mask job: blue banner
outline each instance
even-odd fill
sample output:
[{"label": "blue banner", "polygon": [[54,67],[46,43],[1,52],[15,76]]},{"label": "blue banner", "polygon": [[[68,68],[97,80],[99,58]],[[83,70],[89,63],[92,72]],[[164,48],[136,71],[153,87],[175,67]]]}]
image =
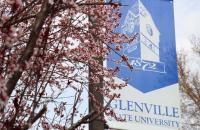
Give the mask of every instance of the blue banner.
[{"label": "blue banner", "polygon": [[[123,49],[119,53],[122,55],[127,55],[129,59],[129,63],[134,66],[132,71],[127,67],[126,63],[117,64],[110,61],[109,59],[107,63],[108,68],[120,67],[119,78],[129,78],[129,84],[133,87],[139,90],[144,93],[156,90],[173,84],[178,83],[178,79],[176,57],[175,34],[174,25],[173,4],[172,0],[121,0],[122,7],[121,8],[121,19],[119,27],[115,31],[126,34],[132,36],[136,33],[138,33],[137,40],[132,43],[127,43],[123,44]],[[119,59],[120,57],[113,51],[109,56],[109,58],[114,59]]]}]

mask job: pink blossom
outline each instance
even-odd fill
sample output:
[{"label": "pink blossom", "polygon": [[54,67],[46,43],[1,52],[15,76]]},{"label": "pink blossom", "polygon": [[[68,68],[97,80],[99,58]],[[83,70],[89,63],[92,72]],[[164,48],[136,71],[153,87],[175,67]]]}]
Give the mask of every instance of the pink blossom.
[{"label": "pink blossom", "polygon": [[5,1],[9,3],[7,4],[14,4],[15,2],[15,0],[7,0]]},{"label": "pink blossom", "polygon": [[22,1],[23,0],[15,0],[15,2],[18,7],[22,7],[23,6]]},{"label": "pink blossom", "polygon": [[48,0],[49,4],[53,5],[54,4],[54,0]]}]

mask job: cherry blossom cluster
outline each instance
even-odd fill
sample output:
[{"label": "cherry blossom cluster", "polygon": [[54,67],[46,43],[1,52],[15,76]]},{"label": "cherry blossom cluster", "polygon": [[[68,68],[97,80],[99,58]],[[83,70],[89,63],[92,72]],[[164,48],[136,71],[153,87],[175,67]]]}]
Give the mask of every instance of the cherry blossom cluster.
[{"label": "cherry blossom cluster", "polygon": [[[3,0],[0,4],[0,95],[0,129],[10,130],[15,129],[24,130],[32,128],[54,129],[67,130],[80,129],[84,129],[84,124],[90,122],[95,116],[95,114],[89,115],[80,111],[79,107],[83,101],[83,92],[87,90],[90,101],[94,103],[98,116],[105,111],[112,117],[112,110],[106,109],[102,103],[98,101],[93,93],[88,92],[88,85],[93,84],[97,86],[102,83],[104,87],[94,87],[93,89],[98,93],[110,99],[121,95],[110,93],[112,89],[123,88],[126,84],[117,84],[114,79],[120,68],[105,68],[102,63],[112,51],[116,53],[121,49],[123,43],[131,42],[136,37],[127,37],[126,35],[115,32],[114,30],[119,24],[119,20],[121,16],[119,3],[84,0],[24,0]],[[128,62],[128,57],[119,55],[118,61],[122,62],[126,62],[128,66],[132,69]],[[112,48],[114,43],[117,48]],[[71,96],[68,91],[73,92]],[[81,122],[76,123],[77,119]]]}]

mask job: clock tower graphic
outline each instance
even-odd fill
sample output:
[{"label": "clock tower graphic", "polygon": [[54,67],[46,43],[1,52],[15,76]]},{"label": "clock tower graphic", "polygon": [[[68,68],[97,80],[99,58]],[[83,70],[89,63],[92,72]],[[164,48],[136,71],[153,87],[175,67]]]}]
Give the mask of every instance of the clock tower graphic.
[{"label": "clock tower graphic", "polygon": [[150,13],[140,0],[137,0],[133,5],[128,11],[124,21],[121,27],[122,33],[129,35],[133,34],[134,33],[138,33],[137,39],[136,43],[128,44],[125,45],[123,53],[129,56],[130,60],[130,61],[135,69],[139,69],[145,71],[150,71],[162,73],[165,73],[165,65],[164,63],[160,61],[160,33]]},{"label": "clock tower graphic", "polygon": [[[119,59],[119,56],[113,52],[114,53],[109,54],[108,59],[112,59],[107,62],[108,68],[113,68],[118,67],[120,70],[117,76],[118,78],[128,80],[128,84],[134,88],[144,93],[146,93],[166,87],[170,85],[178,82],[178,78],[176,56],[175,37],[174,28],[172,7],[173,7],[171,2],[164,1],[160,0],[124,0],[123,4],[128,6],[123,6],[120,10],[122,15],[119,25],[115,31],[126,35],[131,37],[137,34],[136,39],[131,43],[123,43],[122,45],[123,49],[119,51],[119,54],[128,56],[128,63],[134,67],[131,71],[126,62],[115,63],[113,59]],[[166,11],[167,9],[172,11]]]}]

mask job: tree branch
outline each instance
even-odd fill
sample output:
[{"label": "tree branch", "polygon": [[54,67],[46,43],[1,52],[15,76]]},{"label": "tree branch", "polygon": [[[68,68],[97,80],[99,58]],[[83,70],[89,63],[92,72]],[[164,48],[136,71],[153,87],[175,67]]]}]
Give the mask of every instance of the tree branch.
[{"label": "tree branch", "polygon": [[115,97],[115,94],[109,101],[106,105],[100,112],[94,111],[85,116],[76,123],[72,125],[72,126],[64,130],[74,130],[82,124],[84,123],[88,123],[93,121],[99,117],[100,115],[104,113],[104,112],[108,107],[112,101]]},{"label": "tree branch", "polygon": [[28,122],[28,124],[21,130],[28,130],[33,123],[34,125],[34,121],[35,123],[41,116],[42,118],[42,116],[47,110],[47,106],[45,106],[47,105],[43,106],[43,108],[39,111],[37,115],[34,116],[30,122]]},{"label": "tree branch", "polygon": [[[22,66],[23,65],[24,65],[26,61],[28,61],[33,54],[33,51],[36,44],[36,42],[38,38],[46,19],[49,15],[51,10],[52,5],[49,4],[48,1],[45,1],[42,6],[41,9],[41,10],[37,15],[36,19],[33,25],[32,30],[30,34],[29,39],[27,45],[25,49],[22,53],[22,55],[18,61],[18,64]],[[22,74],[22,71],[16,70],[18,71],[15,71],[11,78],[8,81],[6,85],[7,89],[7,95],[10,96],[12,92],[15,88],[16,85]]]},{"label": "tree branch", "polygon": [[96,114],[97,114],[97,111],[93,111],[95,112],[92,112],[85,116],[80,120],[76,123],[74,124],[70,127],[64,130],[76,130],[74,129],[78,127],[83,123],[84,123],[89,119]]},{"label": "tree branch", "polygon": [[103,109],[95,116],[91,118],[88,122],[88,123],[93,121],[97,119],[101,114],[105,112],[105,111],[108,107],[112,101],[115,97],[115,94],[109,101]]}]

